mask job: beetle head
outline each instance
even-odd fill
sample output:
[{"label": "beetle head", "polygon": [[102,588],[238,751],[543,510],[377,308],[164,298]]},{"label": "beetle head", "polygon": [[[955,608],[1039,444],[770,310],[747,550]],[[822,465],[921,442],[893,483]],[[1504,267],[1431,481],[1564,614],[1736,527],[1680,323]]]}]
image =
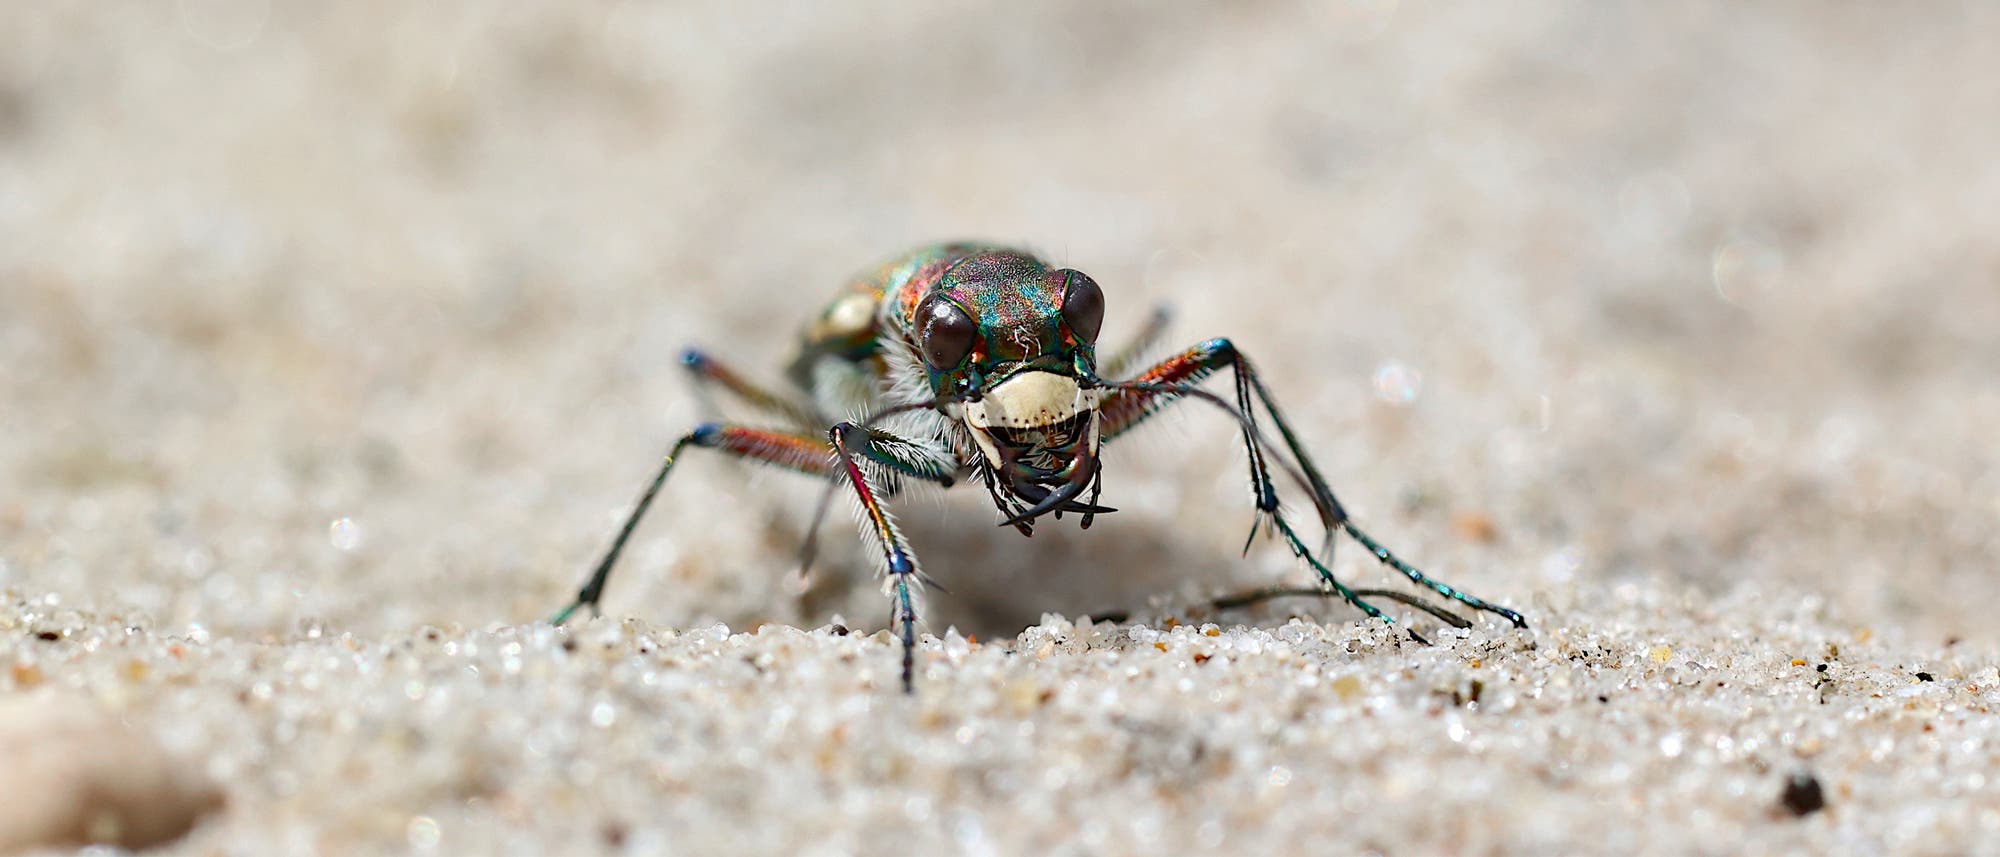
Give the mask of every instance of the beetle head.
[{"label": "beetle head", "polygon": [[1048,268],[1026,253],[991,251],[973,255],[955,265],[915,307],[913,330],[935,394],[970,433],[985,460],[988,484],[1012,497],[1010,523],[1018,525],[1051,511],[1105,511],[1074,499],[1098,477],[1099,389],[1095,384],[1095,341],[1103,319],[1104,299],[1099,285],[1079,271]]}]

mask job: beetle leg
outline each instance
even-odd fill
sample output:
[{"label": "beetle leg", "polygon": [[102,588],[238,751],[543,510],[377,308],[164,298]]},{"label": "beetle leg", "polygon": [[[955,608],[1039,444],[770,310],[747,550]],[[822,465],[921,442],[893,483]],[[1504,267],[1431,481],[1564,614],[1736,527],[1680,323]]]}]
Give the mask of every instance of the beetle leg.
[{"label": "beetle leg", "polygon": [[[1183,395],[1201,398],[1235,414],[1242,429],[1250,460],[1252,487],[1260,514],[1259,523],[1271,525],[1296,555],[1314,567],[1323,583],[1368,615],[1389,618],[1360,598],[1358,593],[1337,581],[1325,564],[1307,548],[1290,525],[1277,512],[1277,501],[1262,447],[1268,443],[1256,420],[1255,410],[1258,405],[1271,417],[1296,467],[1279,459],[1294,480],[1307,490],[1330,536],[1321,551],[1330,555],[1332,530],[1342,530],[1369,550],[1377,559],[1418,585],[1478,610],[1495,613],[1520,628],[1527,625],[1518,612],[1480,599],[1432,578],[1402,560],[1355,527],[1254,370],[1229,340],[1219,338],[1206,341],[1156,364],[1131,382],[1115,383],[1101,404],[1104,438],[1108,442]],[[1223,368],[1235,369],[1236,406],[1194,385]]]},{"label": "beetle leg", "polygon": [[562,625],[577,609],[588,606],[593,615],[599,614],[599,602],[609,574],[626,543],[684,450],[690,446],[715,449],[734,456],[779,466],[803,473],[830,478],[836,473],[832,465],[832,449],[826,441],[812,435],[792,434],[705,422],[677,441],[627,517],[612,543],[580,590],[577,599],[550,618],[551,624]]},{"label": "beetle leg", "polygon": [[[1100,403],[1102,442],[1107,444],[1175,400],[1190,395],[1205,399],[1237,417],[1248,454],[1249,476],[1257,513],[1245,546],[1246,552],[1267,518],[1275,515],[1279,504],[1249,398],[1250,390],[1239,371],[1236,385],[1237,403],[1234,407],[1214,395],[1194,386],[1219,370],[1237,365],[1240,359],[1231,341],[1213,338],[1157,363],[1128,383],[1114,384]],[[1326,521],[1329,528],[1335,525],[1332,519]]]},{"label": "beetle leg", "polygon": [[[896,475],[934,483],[948,489],[974,472],[963,463],[932,445],[906,440],[878,429],[863,428],[873,438],[882,440],[881,444],[871,444],[865,452],[867,458]],[[838,481],[829,481],[818,498],[800,550],[797,577],[802,580],[807,577],[817,554],[820,525],[831,505]],[[912,409],[907,405],[873,415],[860,424],[865,427],[895,411]],[[893,496],[901,486],[886,483],[882,488],[885,496]]]},{"label": "beetle leg", "polygon": [[814,408],[800,402],[793,397],[776,392],[748,380],[699,348],[690,346],[682,351],[680,362],[702,385],[704,393],[711,386],[720,387],[759,411],[784,419],[792,429],[816,432],[830,422],[818,414]]},{"label": "beetle leg", "polygon": [[1402,574],[1413,583],[1477,610],[1489,612],[1507,619],[1517,628],[1527,628],[1526,620],[1517,611],[1484,600],[1430,577],[1415,567],[1402,560],[1356,527],[1335,498],[1325,480],[1299,441],[1268,390],[1246,361],[1239,359],[1237,369],[1239,380],[1245,379],[1259,402],[1272,419],[1291,454],[1303,472],[1324,517],[1327,509],[1331,511],[1340,528],[1370,551],[1377,560]]},{"label": "beetle leg", "polygon": [[[1286,597],[1323,598],[1330,594],[1323,588],[1306,588],[1276,584],[1211,599],[1203,605],[1206,609],[1218,611],[1248,607]],[[1452,627],[1461,629],[1470,628],[1472,623],[1465,618],[1404,592],[1385,589],[1357,588],[1353,590],[1357,595],[1394,601],[1429,614]],[[1087,614],[1095,620],[1123,623],[1130,620],[1131,610],[1099,611]]]},{"label": "beetle leg", "polygon": [[[1242,380],[1240,356],[1230,340],[1218,338],[1204,341],[1153,366],[1130,382],[1114,384],[1100,404],[1103,438],[1107,443],[1181,397],[1191,396],[1203,399],[1232,414],[1239,421],[1248,455],[1251,487],[1258,515],[1250,532],[1253,540],[1259,528],[1268,522],[1273,532],[1282,533],[1289,549],[1313,568],[1323,585],[1368,616],[1393,624],[1394,620],[1336,578],[1328,567],[1310,552],[1278,513],[1279,503],[1264,453],[1264,442],[1247,399],[1251,388]],[[1195,385],[1217,371],[1234,366],[1238,367],[1236,406]],[[1327,509],[1320,509],[1323,520],[1328,517]],[[1328,520],[1328,527],[1336,526],[1335,520]]]},{"label": "beetle leg", "polygon": [[876,480],[871,480],[859,462],[870,461],[899,473],[948,482],[956,469],[956,462],[949,454],[929,456],[929,461],[920,461],[913,456],[927,448],[925,444],[851,422],[842,422],[832,427],[828,435],[838,463],[853,488],[865,514],[865,526],[873,531],[882,549],[891,592],[893,626],[898,626],[903,649],[901,679],[906,694],[913,691],[916,610],[912,582],[923,582],[913,556],[882,503]]}]

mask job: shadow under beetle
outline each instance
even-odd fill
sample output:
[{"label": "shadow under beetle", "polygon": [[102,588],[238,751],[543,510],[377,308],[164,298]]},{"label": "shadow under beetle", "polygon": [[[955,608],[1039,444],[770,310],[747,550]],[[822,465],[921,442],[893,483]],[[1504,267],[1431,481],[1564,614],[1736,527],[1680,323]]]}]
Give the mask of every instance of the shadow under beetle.
[{"label": "shadow under beetle", "polygon": [[[1119,381],[1164,327],[1164,313],[1155,313],[1136,342],[1099,360],[1096,341],[1104,314],[1104,296],[1096,282],[1078,270],[1054,268],[1023,251],[971,242],[922,247],[854,280],[810,324],[787,373],[804,397],[765,390],[693,348],[682,359],[695,376],[790,424],[784,431],[704,422],[676,442],[573,602],[551,618],[558,625],[583,606],[595,613],[614,562],[684,449],[703,447],[809,474],[852,489],[863,513],[863,527],[879,545],[894,629],[901,633],[903,689],[912,690],[917,619],[913,589],[926,579],[882,501],[912,481],[947,487],[977,476],[1008,525],[1027,535],[1042,516],[1076,513],[1085,529],[1103,513],[1100,449],[1178,398],[1202,399],[1232,414],[1247,448],[1254,516],[1250,537],[1273,533],[1316,572],[1324,594],[1339,596],[1372,618],[1395,622],[1362,596],[1382,596],[1421,607],[1461,627],[1463,620],[1398,593],[1351,589],[1328,568],[1336,532],[1344,531],[1394,570],[1438,595],[1527,627],[1520,614],[1435,580],[1400,559],[1353,525],[1250,363],[1228,338],[1208,339]],[[1316,554],[1279,512],[1273,465],[1306,491],[1326,533]],[[1223,369],[1233,369],[1234,403],[1196,385]],[[1274,588],[1249,597],[1217,600],[1230,605],[1297,592]],[[1260,408],[1276,429],[1282,452],[1258,424]]]}]

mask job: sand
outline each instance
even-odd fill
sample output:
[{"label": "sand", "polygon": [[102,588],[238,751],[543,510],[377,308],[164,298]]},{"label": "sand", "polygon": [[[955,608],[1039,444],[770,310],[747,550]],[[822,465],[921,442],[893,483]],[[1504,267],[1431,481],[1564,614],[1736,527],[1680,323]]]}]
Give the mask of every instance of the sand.
[{"label": "sand", "polygon": [[[221,801],[157,853],[1834,853],[1989,852],[2000,829],[1999,601],[2000,422],[2000,160],[2000,17],[1993,6],[1277,3],[1165,9],[1142,3],[797,6],[753,17],[733,4],[296,5],[193,0],[175,4],[23,5],[0,35],[0,696],[98,713]],[[1451,629],[1399,607],[1429,647],[1340,605],[1303,598],[1221,612],[1201,606],[1220,592],[1310,578],[1278,543],[1237,554],[1251,518],[1231,424],[1185,405],[1108,453],[1104,518],[1019,538],[976,490],[906,497],[897,506],[931,575],[916,694],[900,694],[884,602],[842,514],[815,577],[794,577],[814,484],[715,459],[688,460],[631,546],[597,620],[549,628],[666,446],[711,411],[676,362],[688,343],[774,381],[804,316],[849,274],[915,244],[955,236],[1018,243],[1091,273],[1108,291],[1107,341],[1129,335],[1152,306],[1173,306],[1170,347],[1226,334],[1256,361],[1343,499],[1368,531],[1440,578],[1522,610],[1532,627]],[[1334,564],[1355,585],[1397,585],[1350,541]],[[74,784],[103,774],[81,753],[15,784]]]}]

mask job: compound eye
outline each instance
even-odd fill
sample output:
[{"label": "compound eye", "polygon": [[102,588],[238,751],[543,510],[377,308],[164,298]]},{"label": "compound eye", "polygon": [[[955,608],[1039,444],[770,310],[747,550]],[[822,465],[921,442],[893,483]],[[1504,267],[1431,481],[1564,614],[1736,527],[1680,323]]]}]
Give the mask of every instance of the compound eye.
[{"label": "compound eye", "polygon": [[941,372],[957,367],[970,352],[977,334],[977,328],[972,318],[954,302],[940,295],[928,299],[919,306],[917,314],[919,347],[930,370]]},{"label": "compound eye", "polygon": [[1100,288],[1090,277],[1078,271],[1067,271],[1068,279],[1062,305],[1062,311],[1065,322],[1076,337],[1084,343],[1093,345],[1100,331],[1104,313],[1104,297]]}]

